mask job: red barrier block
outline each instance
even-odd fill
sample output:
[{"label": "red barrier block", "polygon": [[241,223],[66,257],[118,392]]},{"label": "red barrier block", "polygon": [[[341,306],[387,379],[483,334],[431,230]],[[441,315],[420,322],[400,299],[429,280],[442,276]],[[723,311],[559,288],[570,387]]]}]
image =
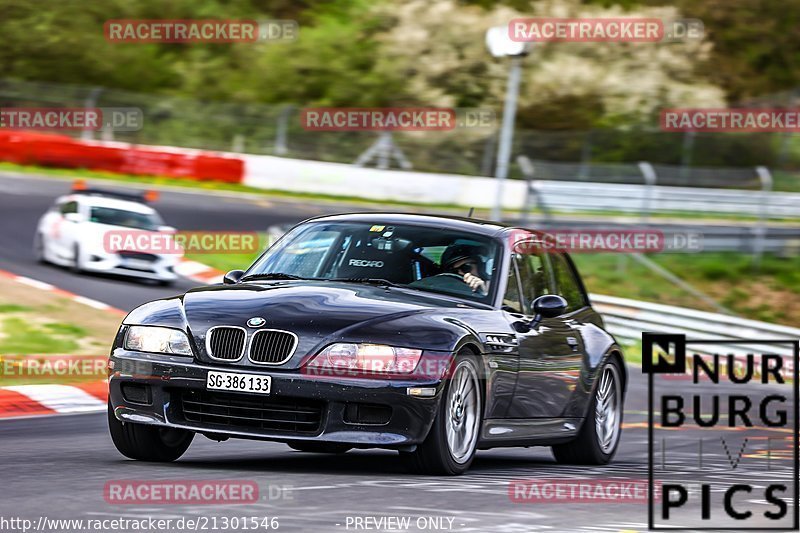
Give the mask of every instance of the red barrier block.
[{"label": "red barrier block", "polygon": [[171,177],[175,178],[233,183],[241,183],[244,176],[244,161],[238,158],[190,151],[148,149],[131,145],[123,147],[84,142],[66,136],[8,130],[0,130],[0,160],[20,164],[47,166],[63,168],[81,168],[125,174]]}]

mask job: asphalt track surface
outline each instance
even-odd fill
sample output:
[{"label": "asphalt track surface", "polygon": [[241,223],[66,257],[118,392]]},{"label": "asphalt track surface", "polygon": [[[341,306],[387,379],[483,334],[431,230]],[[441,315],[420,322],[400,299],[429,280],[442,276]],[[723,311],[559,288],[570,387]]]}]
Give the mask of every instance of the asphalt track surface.
[{"label": "asphalt track surface", "polygon": [[[282,444],[240,440],[217,443],[198,435],[186,455],[175,464],[159,465],[132,462],[118,455],[108,436],[104,413],[3,421],[0,425],[2,489],[0,500],[0,531],[22,531],[20,522],[3,524],[2,519],[27,518],[38,531],[77,531],[89,524],[52,524],[44,519],[88,520],[161,518],[174,520],[167,531],[194,530],[177,520],[196,519],[210,531],[225,531],[223,518],[245,517],[278,518],[278,531],[406,531],[378,521],[390,517],[410,520],[410,531],[500,532],[639,531],[648,529],[646,502],[580,502],[567,498],[559,502],[517,503],[509,496],[509,484],[515,480],[594,481],[647,481],[647,385],[639,367],[629,367],[631,380],[625,410],[625,427],[614,463],[604,467],[556,465],[547,447],[480,451],[468,474],[455,478],[417,476],[407,473],[396,452],[355,451],[335,456],[297,452]],[[673,430],[655,433],[657,480],[712,484],[712,520],[702,524],[699,518],[699,492],[695,486],[687,506],[676,512],[688,527],[739,527],[745,525],[723,520],[720,484],[748,481],[761,487],[774,481],[792,484],[792,449],[788,431],[764,428],[745,431]],[[76,276],[62,269],[35,264],[29,248],[37,218],[57,196],[69,190],[67,181],[0,178],[0,267],[127,310],[146,301],[191,287],[188,281],[167,289],[113,279]],[[338,206],[269,200],[220,199],[181,193],[164,193],[157,207],[168,223],[181,229],[262,230],[272,224],[292,222],[317,214],[342,210]],[[164,481],[207,480],[253,481],[259,486],[259,502],[246,504],[112,504],[103,497],[105,484],[122,480]],[[775,526],[761,514],[775,508],[764,501],[762,488],[749,495],[734,498],[738,506],[756,513],[748,527]],[[711,385],[672,380],[658,382],[657,391],[712,394]],[[767,393],[771,386],[751,385],[734,390],[758,398]],[[739,462],[733,467],[746,436],[748,440]],[[704,447],[700,465],[699,440],[702,436]],[[798,404],[790,403],[788,413],[796,412]]]}]

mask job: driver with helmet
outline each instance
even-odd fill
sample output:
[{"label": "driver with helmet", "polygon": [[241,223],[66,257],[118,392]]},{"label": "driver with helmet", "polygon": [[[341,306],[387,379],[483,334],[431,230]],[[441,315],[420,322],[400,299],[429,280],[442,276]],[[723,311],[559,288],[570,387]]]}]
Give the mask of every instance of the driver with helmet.
[{"label": "driver with helmet", "polygon": [[482,254],[483,250],[481,246],[470,244],[461,243],[457,244],[452,244],[446,248],[441,257],[441,267],[443,273],[450,273],[462,276],[463,281],[471,288],[473,292],[479,292],[484,295],[488,294],[489,287],[488,274],[486,271],[486,263]]}]

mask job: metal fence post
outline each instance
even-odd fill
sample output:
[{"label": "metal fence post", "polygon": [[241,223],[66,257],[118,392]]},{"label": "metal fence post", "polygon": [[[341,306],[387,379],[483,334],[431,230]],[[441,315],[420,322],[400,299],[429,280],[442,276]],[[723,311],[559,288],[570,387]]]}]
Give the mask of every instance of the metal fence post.
[{"label": "metal fence post", "polygon": [[638,166],[645,182],[645,187],[642,208],[642,223],[647,224],[649,220],[649,216],[652,208],[652,198],[657,180],[657,175],[652,165],[648,162],[638,162]]},{"label": "metal fence post", "polygon": [[512,148],[514,126],[522,65],[522,56],[517,55],[510,58],[510,67],[503,113],[503,119],[500,133],[497,157],[497,165],[495,170],[496,192],[495,204],[491,213],[492,220],[500,221],[502,216],[502,207],[504,196],[504,183],[507,177]]},{"label": "metal fence post", "polygon": [[[90,92],[84,102],[84,107],[86,111],[97,106],[97,102],[100,95],[105,89],[104,87],[94,87]],[[81,133],[81,140],[92,140],[94,137],[93,131],[89,128],[84,128]]]},{"label": "metal fence post", "polygon": [[682,148],[681,167],[680,175],[682,179],[688,178],[692,161],[693,150],[696,133],[695,131],[687,131],[684,135]]},{"label": "metal fence post", "polygon": [[549,216],[538,191],[534,180],[535,168],[530,160],[527,156],[521,155],[517,157],[517,162],[526,180],[526,195],[521,218],[521,225],[525,226],[528,224],[531,206],[531,197],[536,196],[537,205],[541,206],[546,220]]},{"label": "metal fence post", "polygon": [[755,229],[754,256],[753,259],[755,269],[759,271],[761,264],[761,260],[763,255],[767,230],[767,226],[769,203],[773,181],[772,176],[767,167],[758,165],[755,169],[761,183],[761,190],[759,206],[759,220],[758,225]]},{"label": "metal fence post", "polygon": [[493,164],[497,142],[498,132],[494,131],[491,135],[488,136],[485,142],[481,168],[481,176],[489,176],[493,175]]},{"label": "metal fence post", "polygon": [[579,179],[584,180],[588,180],[590,176],[592,151],[592,130],[590,130],[586,133],[581,151],[581,163],[578,175]]},{"label": "metal fence post", "polygon": [[283,107],[278,117],[278,121],[274,149],[275,155],[284,155],[288,153],[287,139],[288,121],[289,115],[292,109],[291,104]]}]

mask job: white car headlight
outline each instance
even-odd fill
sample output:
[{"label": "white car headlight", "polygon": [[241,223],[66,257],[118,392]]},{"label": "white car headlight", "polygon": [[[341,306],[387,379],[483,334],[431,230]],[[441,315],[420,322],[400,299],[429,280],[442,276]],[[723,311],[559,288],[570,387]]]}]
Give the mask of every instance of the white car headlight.
[{"label": "white car headlight", "polygon": [[124,348],[128,350],[146,352],[171,354],[189,356],[193,354],[186,334],[181,331],[169,328],[152,326],[132,326],[127,331],[124,343]]}]

